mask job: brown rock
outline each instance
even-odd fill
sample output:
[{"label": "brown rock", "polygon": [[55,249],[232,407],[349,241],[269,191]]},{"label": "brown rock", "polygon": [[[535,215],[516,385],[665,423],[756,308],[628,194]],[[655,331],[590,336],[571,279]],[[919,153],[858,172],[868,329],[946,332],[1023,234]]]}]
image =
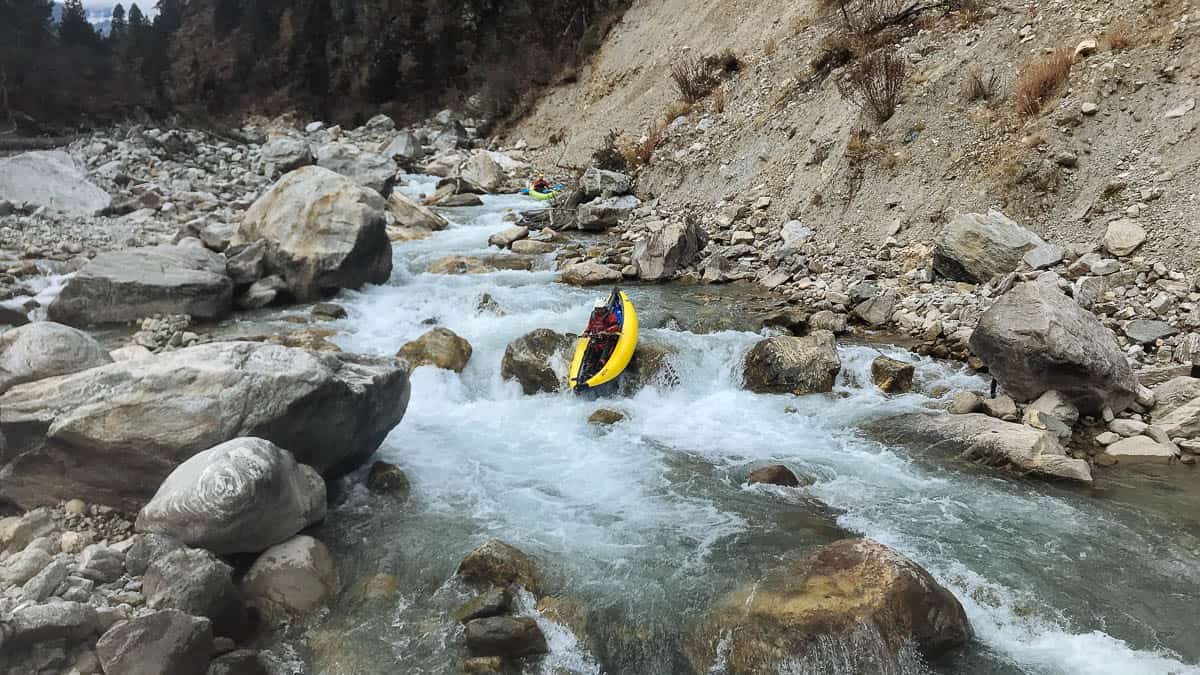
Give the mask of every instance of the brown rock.
[{"label": "brown rock", "polygon": [[536,595],[540,589],[540,579],[534,563],[524,552],[501,541],[493,539],[485,543],[467,555],[459,565],[458,574],[467,582],[506,586],[517,583]]},{"label": "brown rock", "polygon": [[915,367],[911,364],[881,355],[873,361],[871,370],[873,382],[883,391],[887,393],[904,393],[911,390],[915,371]]},{"label": "brown rock", "polygon": [[801,483],[794,473],[788,468],[782,465],[773,465],[754,470],[749,474],[748,483],[755,483],[770,484],[790,487],[799,487]]}]

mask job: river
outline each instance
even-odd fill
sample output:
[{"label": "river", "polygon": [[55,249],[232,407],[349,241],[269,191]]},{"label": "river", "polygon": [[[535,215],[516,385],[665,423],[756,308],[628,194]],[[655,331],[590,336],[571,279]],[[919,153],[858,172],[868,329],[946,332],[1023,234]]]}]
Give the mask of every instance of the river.
[{"label": "river", "polygon": [[[632,398],[594,403],[567,394],[526,396],[499,375],[506,344],[535,328],[578,332],[598,291],[558,285],[547,258],[543,270],[449,277],[424,273],[430,262],[450,254],[483,254],[506,209],[529,208],[532,202],[519,196],[494,196],[481,207],[454,210],[451,227],[429,239],[397,245],[391,283],[339,296],[350,315],[336,324],[341,348],[389,356],[437,322],[469,340],[475,351],[462,375],[426,367],[415,371],[409,412],[378,453],[404,469],[413,484],[411,499],[401,505],[347,481],[330,516],[317,533],[337,554],[345,590],[318,627],[295,639],[296,655],[320,673],[396,672],[429,674],[461,672],[462,632],[448,613],[469,595],[452,577],[464,554],[489,538],[499,538],[533,555],[556,594],[587,609],[581,635],[539,616],[553,651],[526,672],[638,674],[689,673],[682,649],[689,623],[713,600],[760,575],[780,559],[845,536],[868,536],[895,547],[922,564],[961,599],[978,634],[975,642],[931,672],[1063,674],[1200,673],[1196,620],[1200,585],[1200,496],[1192,471],[1099,471],[1096,487],[1078,488],[1025,479],[912,448],[884,447],[856,431],[867,418],[932,403],[925,394],[884,397],[868,381],[876,346],[842,345],[843,370],[833,396],[761,396],[740,389],[740,358],[761,335],[743,331],[686,332],[667,319],[715,306],[698,295],[736,292],[710,287],[629,285],[628,291],[645,316],[646,334],[674,346],[679,386],[647,388]],[[984,387],[984,382],[960,369],[885,346],[887,354],[917,363],[918,389]],[[785,463],[815,482],[800,489],[744,485],[747,470],[765,463]],[[587,416],[600,405],[622,410],[629,418],[607,429],[587,424]],[[851,662],[831,657],[822,663],[796,664],[793,672],[856,672]],[[366,593],[363,582],[382,573],[400,589],[397,596]],[[476,309],[484,293],[504,310],[502,317]],[[415,180],[405,191],[429,191],[429,183]],[[527,597],[523,612],[538,615]]]}]

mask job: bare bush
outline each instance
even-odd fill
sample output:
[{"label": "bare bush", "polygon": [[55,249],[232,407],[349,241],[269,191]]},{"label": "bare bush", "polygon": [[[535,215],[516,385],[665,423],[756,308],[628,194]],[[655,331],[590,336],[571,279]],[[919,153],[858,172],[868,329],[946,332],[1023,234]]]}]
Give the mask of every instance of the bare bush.
[{"label": "bare bush", "polygon": [[592,154],[592,164],[598,168],[605,170],[624,172],[628,172],[628,163],[625,156],[622,152],[619,142],[621,134],[615,130],[611,130],[606,136],[603,145]]},{"label": "bare bush", "polygon": [[717,84],[716,69],[708,59],[700,57],[687,57],[671,65],[671,77],[682,99],[689,103],[695,103],[707,96]]},{"label": "bare bush", "polygon": [[730,48],[726,48],[719,53],[706,57],[705,60],[711,70],[717,73],[731,74],[740,71],[741,67],[740,59],[737,56]]},{"label": "bare bush", "polygon": [[1121,51],[1135,46],[1137,42],[1134,29],[1129,22],[1123,19],[1117,19],[1112,22],[1104,34],[1104,41],[1110,50],[1115,51]]},{"label": "bare bush", "polygon": [[901,91],[908,72],[907,61],[900,55],[889,49],[880,49],[866,56],[848,68],[844,78],[837,82],[839,93],[847,100],[866,110],[877,123],[882,124],[892,117],[898,104]]},{"label": "bare bush", "polygon": [[622,150],[628,168],[634,169],[649,165],[655,151],[664,139],[667,122],[661,120],[657,120],[650,124],[644,136],[637,141],[625,145]]},{"label": "bare bush", "polygon": [[712,94],[713,111],[719,114],[724,112],[727,104],[727,93],[725,87],[718,87]]},{"label": "bare bush", "polygon": [[1018,114],[1025,117],[1032,117],[1040,113],[1047,101],[1068,81],[1074,59],[1071,50],[1061,48],[1021,68],[1014,90],[1014,102]]},{"label": "bare bush", "polygon": [[990,71],[986,75],[977,67],[970,70],[964,87],[964,98],[969,102],[982,101],[991,102],[998,99],[1001,83],[1001,75],[995,71]]}]

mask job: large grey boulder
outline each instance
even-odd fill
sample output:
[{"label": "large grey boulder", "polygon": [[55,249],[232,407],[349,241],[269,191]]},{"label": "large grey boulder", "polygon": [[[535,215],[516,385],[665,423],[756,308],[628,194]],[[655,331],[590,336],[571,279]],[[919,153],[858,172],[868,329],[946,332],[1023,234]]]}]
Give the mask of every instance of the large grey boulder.
[{"label": "large grey boulder", "polygon": [[871,435],[884,442],[909,445],[943,453],[949,453],[971,461],[1044,477],[1091,483],[1092,479],[1087,461],[1069,457],[1053,432],[1001,420],[980,413],[952,414],[909,413],[870,421],[864,428]]},{"label": "large grey boulder", "polygon": [[208,619],[191,616],[181,611],[169,609],[117,623],[102,635],[96,645],[96,653],[106,675],[206,675],[213,646],[212,624]]},{"label": "large grey boulder", "polygon": [[182,548],[168,553],[151,563],[144,576],[142,589],[148,608],[161,610],[174,609],[196,616],[205,617],[213,622],[213,631],[219,635],[237,635],[245,628],[246,614],[240,595],[232,580],[232,568],[205,550]]},{"label": "large grey boulder", "polygon": [[757,393],[802,394],[830,392],[841,367],[833,332],[818,330],[805,337],[777,336],[760,341],[748,352],[744,360],[744,387]]},{"label": "large grey boulder", "polygon": [[576,286],[586,286],[609,285],[619,283],[623,278],[622,272],[592,260],[587,260],[582,262],[569,265],[562,270],[560,279],[563,283]]},{"label": "large grey boulder", "polygon": [[512,342],[507,346],[501,365],[501,374],[504,379],[518,381],[526,395],[557,392],[565,383],[570,356],[569,352],[573,343],[567,336],[548,329],[537,329]]},{"label": "large grey boulder", "polygon": [[321,145],[316,152],[316,162],[319,167],[341,174],[359,185],[373,190],[384,196],[390,194],[399,167],[391,157],[363,150],[352,144],[339,142]]},{"label": "large grey boulder", "polygon": [[319,167],[304,167],[285,175],[248,209],[233,244],[246,244],[265,239],[267,272],[281,275],[295,299],[306,302],[341,288],[357,288],[367,283],[383,283],[391,276],[392,250],[386,231],[385,200],[376,192],[358,186],[340,175]]},{"label": "large grey boulder", "polygon": [[633,179],[629,176],[619,172],[603,170],[595,167],[590,167],[585,172],[580,181],[580,188],[586,197],[590,198],[627,195],[632,189]]},{"label": "large grey boulder", "polygon": [[161,245],[104,252],[86,264],[66,285],[59,296],[49,306],[48,315],[51,320],[68,325],[81,326],[129,322],[157,314],[186,314],[198,319],[220,319],[232,310],[233,283],[226,273],[225,260],[219,255],[201,247]]},{"label": "large grey boulder", "polygon": [[801,558],[783,561],[755,583],[748,583],[721,599],[695,624],[684,648],[695,671],[750,675],[783,672],[829,672],[830,654],[837,654],[838,673],[903,672],[901,650],[912,645],[926,658],[936,658],[970,641],[975,633],[959,600],[924,569],[900,553],[871,539],[843,539],[822,547]]},{"label": "large grey boulder", "polygon": [[424,152],[421,143],[411,131],[406,130],[399,133],[382,148],[381,152],[383,156],[406,162],[413,162],[424,156]]},{"label": "large grey boulder", "polygon": [[460,176],[467,181],[478,186],[488,193],[493,193],[500,189],[508,178],[500,166],[488,152],[477,152],[470,157],[460,169]]},{"label": "large grey boulder", "polygon": [[0,394],[17,384],[60,375],[68,374],[111,363],[112,357],[88,334],[70,327],[52,322],[35,322],[8,331],[0,336]]},{"label": "large grey boulder", "polygon": [[392,217],[393,223],[387,230],[388,238],[393,241],[400,241],[423,238],[435,231],[445,230],[448,226],[448,222],[445,218],[402,194],[394,191],[387,200],[387,212]]},{"label": "large grey boulder", "polygon": [[337,593],[339,584],[336,565],[332,556],[324,544],[314,538],[300,535],[267,550],[254,562],[244,578],[241,587],[247,602],[267,617],[278,621],[304,616],[318,609]]},{"label": "large grey boulder", "polygon": [[1176,377],[1160,385],[1154,389],[1156,404],[1152,411],[1152,418],[1154,425],[1162,428],[1170,438],[1200,438],[1200,379],[1189,377]]},{"label": "large grey boulder", "polygon": [[89,605],[73,602],[52,602],[47,604],[25,606],[12,612],[10,623],[13,644],[31,644],[61,639],[74,640],[81,640],[94,634],[99,626],[96,610]]},{"label": "large grey boulder", "polygon": [[88,179],[85,168],[68,153],[60,150],[28,152],[0,160],[0,200],[15,202],[27,202],[77,216],[90,216],[111,206],[111,196]]},{"label": "large grey boulder", "polygon": [[1083,414],[1098,416],[1105,407],[1117,412],[1123,411],[1136,396],[1138,383],[1112,333],[1092,314],[1048,284],[1027,282],[1019,284],[996,301],[981,317],[970,339],[970,347],[988,366],[1006,392],[1018,401],[1031,401],[1050,389],[1058,391]]},{"label": "large grey boulder", "polygon": [[281,135],[271,139],[261,147],[261,157],[264,162],[273,165],[278,172],[285,173],[313,163],[314,159],[311,149],[307,141],[301,138]]},{"label": "large grey boulder", "polygon": [[651,228],[650,236],[636,244],[632,257],[632,263],[639,278],[645,281],[667,281],[674,277],[677,271],[695,262],[708,242],[708,234],[692,220],[685,223],[675,222],[661,222]]},{"label": "large grey boulder", "polygon": [[287,540],[306,527],[323,519],[326,511],[326,491],[324,479],[310,466],[297,463],[290,452],[260,438],[241,437],[194,455],[176,468],[161,485],[153,498],[139,513],[135,523],[137,531],[169,535],[189,546],[203,548],[222,555],[244,552],[258,552]]},{"label": "large grey boulder", "polygon": [[945,226],[935,248],[933,266],[938,273],[950,279],[975,283],[983,283],[1000,274],[1005,274],[1016,270],[1027,252],[1046,245],[1042,239],[996,210],[992,210],[985,214],[970,213],[960,215]]},{"label": "large grey boulder", "polygon": [[1135,222],[1128,219],[1119,219],[1112,222],[1107,226],[1103,242],[1105,250],[1115,256],[1128,256],[1144,243],[1147,237],[1145,229]]},{"label": "large grey boulder", "polygon": [[0,431],[10,440],[9,451],[0,451],[0,496],[26,508],[87,495],[90,501],[133,511],[140,509],[174,468],[195,454],[237,437],[258,436],[290,450],[298,461],[335,476],[354,468],[371,455],[403,415],[410,395],[406,367],[396,359],[359,357],[341,353],[320,353],[263,343],[229,342],[206,344],[19,385],[0,396]]},{"label": "large grey boulder", "polygon": [[593,231],[601,231],[609,228],[628,218],[634,209],[640,206],[641,202],[638,198],[631,195],[624,195],[615,197],[599,198],[581,205],[577,209],[577,225],[580,230]]}]

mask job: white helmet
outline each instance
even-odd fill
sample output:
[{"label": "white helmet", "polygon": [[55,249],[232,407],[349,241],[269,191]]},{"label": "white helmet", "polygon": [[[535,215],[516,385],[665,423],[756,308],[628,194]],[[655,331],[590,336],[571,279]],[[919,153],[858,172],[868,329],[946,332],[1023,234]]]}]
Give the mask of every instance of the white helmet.
[{"label": "white helmet", "polygon": [[597,299],[593,305],[594,309],[601,309],[606,308],[608,304],[605,299]]}]

